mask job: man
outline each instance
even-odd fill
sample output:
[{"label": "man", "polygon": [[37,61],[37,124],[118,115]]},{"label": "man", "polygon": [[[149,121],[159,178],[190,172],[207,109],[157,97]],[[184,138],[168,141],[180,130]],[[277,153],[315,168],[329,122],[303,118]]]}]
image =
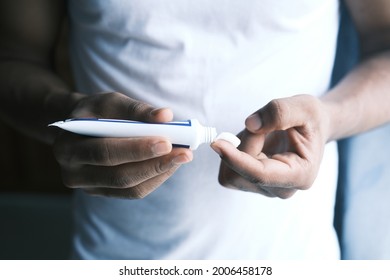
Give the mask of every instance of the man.
[{"label": "man", "polygon": [[[266,1],[183,1],[157,2],[141,1],[68,1],[67,6],[61,1],[40,1],[32,6],[20,0],[2,2],[1,95],[1,115],[4,120],[26,133],[54,145],[54,151],[62,169],[64,183],[69,187],[85,190],[75,192],[75,217],[74,258],[230,258],[338,258],[338,250],[332,224],[336,169],[334,140],[362,132],[390,121],[390,115],[386,109],[388,102],[390,58],[386,51],[390,43],[386,32],[390,25],[388,1],[347,1],[360,33],[366,60],[346,77],[339,85],[327,92],[334,54],[338,23],[338,1]],[[148,122],[165,122],[174,119],[194,117],[223,131],[238,132],[242,142],[238,150],[225,141],[215,141],[211,146],[222,159],[219,171],[219,182],[226,187],[242,191],[233,191],[217,185],[218,159],[207,146],[194,152],[181,148],[172,148],[169,141],[161,137],[120,139],[106,138],[90,138],[47,129],[47,123],[72,117],[96,117],[140,120]],[[53,71],[51,56],[64,14],[69,15],[71,58],[77,93],[70,89]],[[269,197],[291,198],[287,200],[270,199]]]}]

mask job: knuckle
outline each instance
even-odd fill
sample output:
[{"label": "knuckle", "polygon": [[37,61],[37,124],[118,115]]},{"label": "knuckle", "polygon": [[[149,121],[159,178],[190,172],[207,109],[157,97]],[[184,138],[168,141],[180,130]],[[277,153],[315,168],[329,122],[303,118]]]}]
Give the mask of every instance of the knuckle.
[{"label": "knuckle", "polygon": [[109,144],[105,141],[101,141],[100,145],[99,145],[97,151],[93,152],[86,156],[90,157],[92,162],[105,165],[115,165],[115,160],[116,156]]},{"label": "knuckle", "polygon": [[137,187],[132,187],[134,188],[130,188],[129,191],[128,196],[132,199],[142,199],[146,197],[150,192],[144,189],[145,188]]},{"label": "knuckle", "polygon": [[157,161],[152,167],[153,169],[152,173],[156,174],[157,175],[167,172],[170,168],[171,167],[173,167],[173,164],[171,162],[167,163],[161,161]]},{"label": "knuckle", "polygon": [[74,178],[69,172],[63,170],[62,173],[62,183],[63,183],[65,187],[69,188],[74,189],[78,187]]},{"label": "knuckle", "polygon": [[69,160],[67,155],[69,154],[65,153],[62,153],[58,148],[54,148],[53,151],[54,157],[56,160],[61,166],[66,164]]},{"label": "knuckle", "polygon": [[57,140],[54,144],[52,149],[54,156],[58,163],[59,163],[62,165],[66,164],[70,159],[70,154],[69,150],[66,145],[63,145],[61,141]]},{"label": "knuckle", "polygon": [[218,177],[218,181],[221,186],[228,188],[237,188],[237,180],[239,176],[236,172],[233,171],[226,168],[225,168],[221,170]]},{"label": "knuckle", "polygon": [[317,176],[318,170],[318,168],[313,164],[309,162],[304,162],[305,165],[299,178],[301,178],[301,180],[296,188],[296,189],[301,190],[306,190],[310,189],[314,182]]},{"label": "knuckle", "polygon": [[104,109],[106,105],[109,101],[112,95],[111,93],[105,92],[94,96],[90,97],[87,104],[83,105],[83,108],[90,110],[92,114],[96,114],[97,116],[101,116],[105,109]]},{"label": "knuckle", "polygon": [[275,129],[283,129],[283,119],[288,118],[289,111],[287,106],[286,103],[279,99],[274,99],[267,104],[266,109],[267,112],[266,117],[267,118],[266,122],[267,124],[267,121],[272,124],[277,128]]},{"label": "knuckle", "polygon": [[295,190],[289,189],[280,189],[275,192],[275,194],[276,196],[282,199],[287,199],[291,198],[295,193],[297,191],[294,189]]},{"label": "knuckle", "polygon": [[64,186],[70,189],[77,189],[78,187],[77,185],[73,184],[72,180],[66,179],[61,180],[63,181]]},{"label": "knuckle", "polygon": [[88,143],[86,143],[76,149],[78,150],[72,154],[71,162],[75,164],[80,163],[86,163],[96,165],[113,166],[119,163],[119,155],[118,150],[114,141],[103,139],[90,139]]},{"label": "knuckle", "polygon": [[126,150],[126,158],[131,161],[139,161],[152,158],[155,156],[153,148],[153,144],[154,144],[153,140],[136,139],[132,139],[130,143],[127,145]]},{"label": "knuckle", "polygon": [[141,102],[136,101],[132,101],[128,106],[127,111],[129,116],[134,116],[137,118],[141,117],[145,117],[149,108],[150,107],[146,104]]},{"label": "knuckle", "polygon": [[117,92],[100,92],[99,94],[93,95],[86,98],[79,103],[76,110],[72,112],[72,117],[87,117],[108,118],[114,118],[118,117],[116,110],[113,110],[113,108],[117,108],[121,103],[121,94]]},{"label": "knuckle", "polygon": [[226,179],[227,178],[219,176],[218,181],[221,186],[228,187],[230,185]]},{"label": "knuckle", "polygon": [[260,187],[260,188],[268,185],[266,180],[264,178],[256,177],[251,177],[247,179],[249,180],[248,181],[252,184],[258,187]]},{"label": "knuckle", "polygon": [[129,176],[126,172],[120,171],[116,171],[111,178],[109,185],[112,187],[116,188],[123,189],[135,186],[137,181],[136,176]]},{"label": "knuckle", "polygon": [[150,157],[151,149],[141,144],[137,141],[131,141],[119,139],[112,140],[99,140],[99,143],[94,150],[89,156],[89,160],[95,163],[107,166],[113,166],[121,164],[128,162],[136,162],[143,159]]},{"label": "knuckle", "polygon": [[145,181],[152,178],[153,176],[150,171],[151,170],[136,169],[129,167],[119,167],[121,168],[116,168],[116,169],[111,176],[111,178],[109,181],[109,185],[114,188],[124,189],[128,188],[132,188]]},{"label": "knuckle", "polygon": [[307,190],[311,188],[311,184],[307,183],[309,184],[304,184],[298,187],[297,189],[302,190]]},{"label": "knuckle", "polygon": [[225,187],[227,187],[229,185],[227,176],[226,172],[227,173],[224,169],[222,169],[219,174],[218,179],[219,184]]},{"label": "knuckle", "polygon": [[155,164],[145,166],[144,164],[140,166],[126,165],[115,167],[113,171],[109,180],[109,185],[112,187],[121,189],[132,188],[150,179],[154,178],[159,175],[165,173],[170,170],[169,165],[159,160],[154,163]]},{"label": "knuckle", "polygon": [[122,94],[118,92],[103,92],[98,95],[97,96],[97,106],[100,108],[104,108],[107,104],[108,103],[117,101],[118,103],[122,95]]}]

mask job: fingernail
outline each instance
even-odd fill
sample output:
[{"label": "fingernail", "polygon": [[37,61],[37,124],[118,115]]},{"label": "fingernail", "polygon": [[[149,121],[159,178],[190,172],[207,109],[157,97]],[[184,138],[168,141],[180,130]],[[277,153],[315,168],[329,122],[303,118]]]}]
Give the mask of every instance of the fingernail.
[{"label": "fingernail", "polygon": [[258,114],[253,114],[247,118],[245,124],[248,130],[252,131],[256,131],[260,129],[262,127],[262,123]]},{"label": "fingernail", "polygon": [[163,122],[167,122],[172,121],[173,117],[173,112],[168,108],[159,108],[155,109],[150,112],[150,116],[152,119],[152,121]]},{"label": "fingernail", "polygon": [[150,113],[150,115],[154,117],[157,116],[162,109],[163,108],[159,108],[152,110]]},{"label": "fingernail", "polygon": [[170,143],[163,141],[162,141],[155,144],[151,147],[151,149],[154,155],[158,156],[168,154],[171,150],[172,149],[172,145]]},{"label": "fingernail", "polygon": [[183,154],[176,156],[172,161],[174,164],[179,165],[187,163],[191,161],[188,157],[189,156],[187,156]]}]

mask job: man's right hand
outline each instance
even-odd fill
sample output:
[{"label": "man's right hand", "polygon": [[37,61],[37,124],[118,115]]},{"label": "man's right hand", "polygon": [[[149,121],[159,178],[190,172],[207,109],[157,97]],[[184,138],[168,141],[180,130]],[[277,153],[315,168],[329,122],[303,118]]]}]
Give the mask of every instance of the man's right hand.
[{"label": "man's right hand", "polygon": [[[171,176],[182,164],[190,162],[193,156],[191,150],[183,148],[173,148],[169,140],[163,137],[123,138],[104,138],[86,137],[63,131],[60,131],[54,144],[54,150],[55,156],[61,167],[64,184],[71,188],[80,188],[91,194],[130,199],[144,197],[152,192]],[[88,117],[101,118],[110,118],[134,120],[146,122],[165,122],[172,121],[173,115],[170,109],[163,108],[158,109],[139,101],[134,100],[119,93],[105,93],[84,97],[79,101],[69,117],[74,118]]]}]

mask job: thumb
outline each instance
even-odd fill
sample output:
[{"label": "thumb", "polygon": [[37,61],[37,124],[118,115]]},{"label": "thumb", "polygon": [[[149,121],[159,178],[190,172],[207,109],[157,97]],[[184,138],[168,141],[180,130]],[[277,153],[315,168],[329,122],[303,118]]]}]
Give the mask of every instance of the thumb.
[{"label": "thumb", "polygon": [[157,108],[151,105],[141,101],[135,100],[128,97],[124,105],[127,109],[128,118],[134,120],[145,122],[167,122],[172,121],[173,117],[173,113],[171,109],[167,108]]},{"label": "thumb", "polygon": [[156,123],[163,122],[169,122],[173,120],[173,113],[171,109],[167,108],[155,108],[150,111],[146,112],[145,117],[144,119],[139,119],[140,121],[149,122],[158,122]]},{"label": "thumb", "polygon": [[123,94],[116,92],[107,92],[84,97],[77,105],[72,112],[71,117],[75,118],[80,117],[92,117],[103,118],[124,119],[147,122],[167,122],[173,120],[173,114],[171,110],[167,108],[157,108],[147,103],[133,99]]}]

